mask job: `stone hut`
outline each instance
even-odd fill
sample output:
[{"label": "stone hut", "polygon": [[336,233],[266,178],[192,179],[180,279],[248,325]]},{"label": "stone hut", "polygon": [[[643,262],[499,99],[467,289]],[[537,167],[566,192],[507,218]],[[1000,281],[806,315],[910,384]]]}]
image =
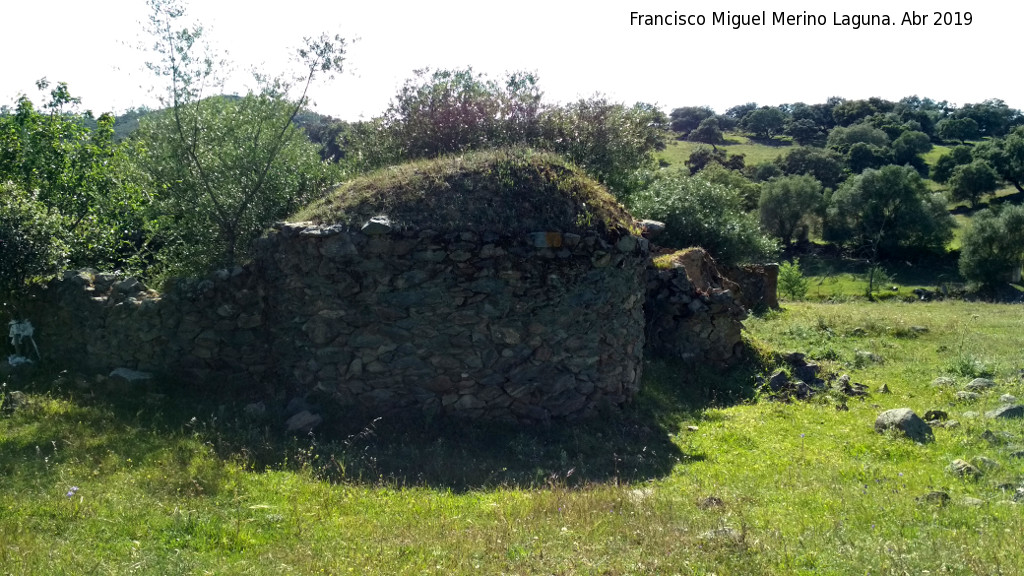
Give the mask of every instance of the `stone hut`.
[{"label": "stone hut", "polygon": [[754,302],[774,301],[774,286],[755,270],[751,280],[735,284],[724,278],[704,251],[683,251],[664,266],[652,266],[649,243],[629,214],[598,184],[555,155],[522,149],[482,152],[393,167],[352,181],[268,232],[256,245],[250,263],[201,278],[174,280],[157,293],[136,280],[90,270],[70,271],[18,298],[14,321],[31,320],[42,359],[80,370],[132,369],[255,397],[280,398],[313,394],[372,411],[408,409],[473,418],[539,421],[589,415],[599,407],[624,405],[639,391],[645,340],[648,353],[725,366],[739,359],[743,311],[734,300],[737,287]]},{"label": "stone hut", "polygon": [[631,398],[639,389],[644,341],[644,270],[648,261],[648,241],[634,234],[633,219],[600,186],[554,155],[526,150],[481,153],[405,165],[352,182],[296,216],[302,222],[282,224],[259,243],[258,257],[264,278],[265,309],[277,378],[302,391],[319,390],[343,402],[372,406],[419,406],[429,411],[488,418],[537,420],[587,414],[603,403],[619,405]]}]

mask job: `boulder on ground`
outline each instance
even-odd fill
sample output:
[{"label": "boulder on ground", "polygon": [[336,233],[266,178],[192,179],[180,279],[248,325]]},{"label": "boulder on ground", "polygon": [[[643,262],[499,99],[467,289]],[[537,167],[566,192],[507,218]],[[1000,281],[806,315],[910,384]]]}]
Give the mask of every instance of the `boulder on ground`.
[{"label": "boulder on ground", "polygon": [[875,423],[875,430],[881,434],[891,430],[901,433],[915,442],[926,443],[934,439],[933,429],[909,408],[899,408],[885,411],[878,416]]}]

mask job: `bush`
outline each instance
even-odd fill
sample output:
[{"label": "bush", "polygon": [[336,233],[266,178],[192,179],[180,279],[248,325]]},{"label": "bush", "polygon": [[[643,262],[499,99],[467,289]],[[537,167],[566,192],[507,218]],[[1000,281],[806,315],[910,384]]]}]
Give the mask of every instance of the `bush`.
[{"label": "bush", "polygon": [[942,252],[952,236],[953,220],[946,210],[944,199],[929,192],[919,174],[913,168],[889,165],[877,170],[869,169],[845,182],[831,197],[827,211],[824,230],[825,239],[843,244],[850,248],[864,252],[869,256],[928,251]]},{"label": "bush", "polygon": [[789,245],[794,235],[800,235],[801,228],[805,233],[815,220],[819,219],[824,203],[821,184],[810,175],[797,175],[777,178],[771,180],[763,185],[759,203],[759,213],[761,226],[767,232],[781,239],[784,245]]},{"label": "bush", "polygon": [[991,286],[1009,279],[1015,267],[1019,269],[1024,259],[1024,206],[1010,206],[996,213],[988,209],[982,210],[974,215],[971,228],[966,231],[962,239],[961,253],[959,261],[959,270],[966,280],[986,286]]},{"label": "bush", "polygon": [[633,195],[628,200],[628,206],[636,216],[666,222],[666,229],[658,241],[668,247],[681,248],[699,246],[707,249],[718,262],[729,264],[769,260],[777,253],[777,243],[760,231],[756,217],[743,211],[743,197],[735,189],[708,181],[700,176],[690,176],[678,170],[661,172],[648,188]]},{"label": "bush", "polygon": [[809,280],[804,276],[800,267],[798,258],[790,262],[782,262],[779,267],[778,282],[779,291],[791,300],[801,300],[806,297],[806,294],[809,288]]},{"label": "bush", "polygon": [[66,261],[67,248],[63,240],[64,230],[61,219],[39,201],[12,183],[0,183],[0,296],[14,291],[30,278],[57,272]]}]

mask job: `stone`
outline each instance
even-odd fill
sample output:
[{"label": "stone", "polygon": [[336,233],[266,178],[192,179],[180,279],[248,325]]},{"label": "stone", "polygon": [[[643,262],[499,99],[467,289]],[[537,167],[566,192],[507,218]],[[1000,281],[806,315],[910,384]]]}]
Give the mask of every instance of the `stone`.
[{"label": "stone", "polygon": [[879,355],[868,351],[858,350],[855,353],[855,357],[858,362],[865,363],[883,363],[884,359]]},{"label": "stone", "polygon": [[250,403],[243,408],[243,414],[248,418],[252,420],[259,420],[265,417],[267,410],[265,403],[261,401],[256,403]]},{"label": "stone", "polygon": [[930,426],[926,423],[909,408],[900,408],[884,411],[878,416],[874,425],[876,432],[883,433],[890,431],[898,431],[915,442],[926,443],[934,440],[934,434]]},{"label": "stone", "polygon": [[983,475],[983,472],[978,468],[966,461],[961,459],[954,459],[946,469],[950,473],[964,479],[975,480],[979,478]]},{"label": "stone", "polygon": [[955,386],[956,382],[953,378],[942,376],[934,379],[931,383],[933,386],[940,387],[948,387]]},{"label": "stone", "polygon": [[1002,466],[996,461],[990,458],[983,456],[977,456],[972,458],[970,462],[972,465],[985,472],[990,472],[996,470]]},{"label": "stone", "polygon": [[1006,404],[1016,404],[1018,401],[1017,397],[1010,394],[1004,394],[1000,396],[999,402]]},{"label": "stone", "polygon": [[937,420],[939,421],[943,421],[947,420],[949,416],[947,412],[940,410],[928,410],[924,416],[924,420],[929,421]]},{"label": "stone", "polygon": [[720,508],[724,506],[724,501],[720,498],[716,496],[712,495],[698,500],[697,504],[698,508],[705,510],[717,508]]},{"label": "stone", "polygon": [[666,224],[663,222],[648,219],[644,219],[639,222],[643,235],[649,238],[654,238],[666,230]]},{"label": "stone", "polygon": [[153,374],[123,367],[114,369],[109,375],[109,378],[115,378],[120,379],[129,383],[148,381],[153,379]]},{"label": "stone", "polygon": [[965,386],[965,390],[975,392],[981,392],[996,386],[995,382],[986,378],[976,378]]},{"label": "stone", "polygon": [[1005,445],[1014,441],[1016,437],[1011,433],[1003,431],[994,431],[986,429],[979,437],[992,445],[997,446]]},{"label": "stone", "polygon": [[1024,417],[1024,405],[1005,405],[985,413],[985,417],[992,419],[1015,419]]},{"label": "stone", "polygon": [[287,432],[292,433],[298,433],[303,434],[311,432],[314,428],[318,426],[323,422],[323,418],[317,414],[312,414],[309,410],[304,410],[288,418],[285,424]]},{"label": "stone", "polygon": [[361,232],[368,236],[373,236],[387,234],[392,230],[392,224],[389,218],[384,215],[380,215],[370,218],[361,228]]},{"label": "stone", "polygon": [[948,493],[941,491],[932,491],[918,498],[919,502],[941,506],[945,506],[951,499]]},{"label": "stone", "polygon": [[964,402],[972,402],[977,401],[980,397],[980,395],[974,392],[966,391],[959,391],[955,394],[955,398],[959,401]]},{"label": "stone", "polygon": [[958,504],[965,506],[972,507],[977,507],[982,506],[986,503],[984,500],[977,498],[967,496],[969,497],[964,497],[959,500]]}]

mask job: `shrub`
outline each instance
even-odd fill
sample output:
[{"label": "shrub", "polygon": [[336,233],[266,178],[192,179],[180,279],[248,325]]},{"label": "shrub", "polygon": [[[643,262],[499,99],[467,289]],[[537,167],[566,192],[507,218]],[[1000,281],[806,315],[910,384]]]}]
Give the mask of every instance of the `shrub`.
[{"label": "shrub", "polygon": [[804,276],[800,267],[798,258],[790,262],[783,262],[780,264],[778,277],[778,288],[785,296],[791,300],[801,300],[806,297],[806,294],[809,288],[809,280]]},{"label": "shrub", "polygon": [[979,211],[972,219],[972,225],[963,235],[959,265],[960,273],[969,281],[988,286],[1007,280],[1015,267],[1019,268],[1024,260],[1024,206],[1010,206],[997,213],[987,209]]},{"label": "shrub", "polygon": [[805,231],[811,226],[813,220],[819,219],[824,203],[821,184],[810,175],[795,175],[782,177],[773,179],[763,185],[759,203],[759,213],[761,226],[767,232],[781,239],[784,245],[789,245],[795,234],[799,235],[801,228]]},{"label": "shrub", "polygon": [[777,243],[760,231],[755,215],[742,211],[743,198],[735,189],[708,181],[700,176],[690,176],[678,170],[661,172],[648,188],[633,195],[627,200],[630,210],[638,217],[659,220],[666,223],[666,230],[658,240],[665,246],[679,248],[698,246],[705,248],[720,262],[730,264],[768,260],[777,253]]},{"label": "shrub", "polygon": [[12,183],[0,183],[0,296],[13,291],[30,278],[56,272],[66,260],[67,250],[63,241],[64,227],[60,218],[35,198]]}]

